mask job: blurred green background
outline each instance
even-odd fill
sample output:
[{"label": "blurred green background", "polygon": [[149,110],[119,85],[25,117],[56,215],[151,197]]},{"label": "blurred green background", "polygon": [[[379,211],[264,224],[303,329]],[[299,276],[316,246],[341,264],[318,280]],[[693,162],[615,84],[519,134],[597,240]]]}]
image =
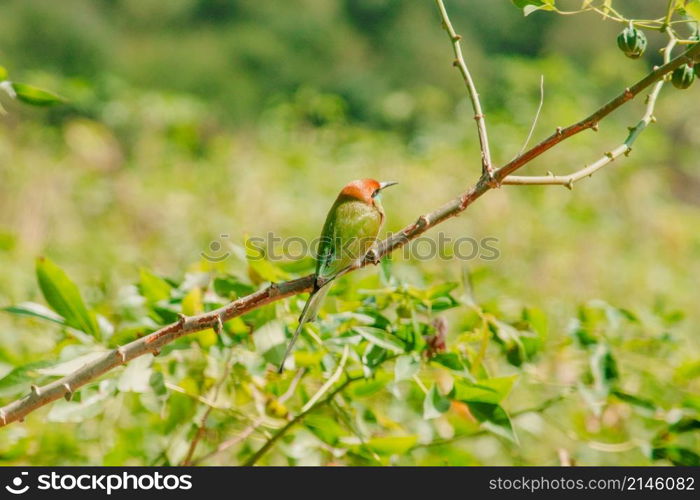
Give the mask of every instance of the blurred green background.
[{"label": "blurred green background", "polygon": [[[479,176],[479,152],[471,109],[433,2],[390,0],[292,0],[278,3],[247,0],[5,0],[0,7],[0,61],[14,78],[50,89],[65,97],[68,103],[48,109],[27,108],[0,97],[8,113],[0,117],[0,306],[41,298],[33,273],[36,256],[49,255],[79,284],[87,301],[108,317],[143,266],[175,280],[202,266],[200,255],[224,233],[231,236],[224,244],[242,244],[245,234],[315,237],[340,186],[362,176],[401,182],[384,196],[388,230],[397,230],[465,190]],[[476,299],[506,312],[526,305],[544,310],[549,318],[548,349],[526,370],[527,378],[554,385],[572,385],[583,362],[572,354],[570,327],[581,306],[598,299],[639,317],[648,336],[667,339],[669,346],[620,349],[619,362],[631,385],[668,411],[699,399],[698,280],[700,273],[700,123],[698,119],[700,84],[682,92],[667,85],[659,98],[656,123],[643,134],[630,157],[614,163],[569,191],[560,187],[502,187],[438,228],[451,237],[498,238],[499,260],[396,260],[395,273],[416,286],[459,280],[466,266],[473,273]],[[483,100],[495,163],[502,164],[518,154],[539,103],[540,76],[544,77],[544,105],[532,142],[583,117],[645,74],[660,58],[661,35],[650,34],[650,49],[642,62],[624,58],[614,43],[621,26],[593,15],[561,16],[540,12],[526,17],[508,1],[452,0],[447,5]],[[510,464],[555,464],[561,447],[583,465],[651,463],[633,440],[645,431],[622,423],[631,410],[623,404],[595,420],[575,397],[545,417],[525,417],[520,448],[502,446],[491,436],[456,443],[457,463]],[[39,410],[24,423],[0,430],[0,460],[9,464],[150,463],[159,445],[148,438],[148,418],[139,434],[126,424],[109,437],[80,423],[46,424],[47,409]],[[602,122],[600,132],[582,134],[549,152],[521,173],[566,173],[581,167],[620,143],[644,111],[641,98]],[[0,316],[0,375],[23,363],[57,358],[58,329],[5,314]],[[522,380],[511,395],[512,407],[526,407],[540,396],[541,386]],[[640,17],[659,17],[656,2],[617,2]],[[450,311],[450,336],[459,335],[463,311]],[[218,267],[221,272],[241,272],[241,262],[231,256]],[[439,463],[439,456],[422,451],[410,463]],[[612,449],[589,443],[634,443]],[[365,277],[377,272],[373,267],[356,274]],[[144,449],[133,449],[136,434]]]}]

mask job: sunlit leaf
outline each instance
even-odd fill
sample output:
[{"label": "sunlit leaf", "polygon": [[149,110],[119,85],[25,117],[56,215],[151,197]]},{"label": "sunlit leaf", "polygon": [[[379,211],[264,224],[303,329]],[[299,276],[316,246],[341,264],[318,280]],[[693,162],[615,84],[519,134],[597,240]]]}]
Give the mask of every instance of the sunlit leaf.
[{"label": "sunlit leaf", "polygon": [[360,334],[364,338],[371,343],[393,352],[398,353],[403,353],[405,350],[405,346],[403,342],[395,336],[377,328],[361,326],[353,327],[353,330]]},{"label": "sunlit leaf", "polygon": [[17,315],[35,317],[63,325],[65,325],[65,321],[64,318],[45,306],[37,303],[29,302],[25,302],[12,306],[2,308],[1,310]]},{"label": "sunlit leaf", "polygon": [[77,287],[68,277],[66,273],[50,260],[46,258],[38,258],[36,266],[37,279],[45,299],[54,310],[65,319],[67,325],[94,336],[100,336],[100,331],[94,313],[87,309]]},{"label": "sunlit leaf", "polygon": [[166,300],[170,298],[171,286],[167,281],[144,268],[143,267],[140,271],[138,288],[142,296],[150,303],[156,303],[162,300]]},{"label": "sunlit leaf", "polygon": [[415,355],[405,355],[396,359],[394,370],[394,376],[396,381],[411,379],[416,374],[417,374],[420,368],[420,361]]},{"label": "sunlit leaf", "polygon": [[51,362],[41,361],[20,366],[14,368],[8,373],[0,379],[0,397],[6,397],[21,393],[26,392],[33,381],[39,374],[37,370],[51,365]]},{"label": "sunlit leaf", "polygon": [[427,420],[437,418],[450,409],[451,403],[450,399],[448,397],[441,395],[436,385],[433,385],[425,396],[423,404],[423,418]]},{"label": "sunlit leaf", "polygon": [[690,16],[694,18],[696,21],[700,21],[700,0],[686,0],[684,7],[685,12]]},{"label": "sunlit leaf", "polygon": [[395,437],[379,437],[368,440],[367,445],[371,450],[380,455],[401,455],[406,453],[417,443],[418,437],[416,436],[399,436]]},{"label": "sunlit leaf", "polygon": [[338,443],[339,439],[347,433],[338,422],[337,419],[321,415],[312,415],[307,416],[304,420],[304,425],[315,435],[324,442],[332,446]]},{"label": "sunlit leaf", "polygon": [[64,102],[63,98],[53,93],[30,85],[13,82],[12,87],[16,95],[17,99],[27,104],[38,106],[48,106]]},{"label": "sunlit leaf", "polygon": [[516,443],[519,442],[513,428],[510,419],[505,411],[501,406],[494,404],[475,402],[468,403],[471,414],[480,422],[481,426],[491,432]]},{"label": "sunlit leaf", "polygon": [[455,382],[455,392],[454,399],[468,403],[475,402],[497,404],[507,397],[517,378],[517,375],[507,377],[493,378],[484,380],[480,380],[476,383],[463,380],[459,380]]}]

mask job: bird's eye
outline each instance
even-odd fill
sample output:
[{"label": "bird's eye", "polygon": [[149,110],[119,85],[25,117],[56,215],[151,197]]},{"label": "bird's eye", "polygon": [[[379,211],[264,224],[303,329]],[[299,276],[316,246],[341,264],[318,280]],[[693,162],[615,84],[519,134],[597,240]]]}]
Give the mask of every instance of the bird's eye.
[{"label": "bird's eye", "polygon": [[372,194],[372,198],[376,198],[380,193],[380,189],[376,189]]}]

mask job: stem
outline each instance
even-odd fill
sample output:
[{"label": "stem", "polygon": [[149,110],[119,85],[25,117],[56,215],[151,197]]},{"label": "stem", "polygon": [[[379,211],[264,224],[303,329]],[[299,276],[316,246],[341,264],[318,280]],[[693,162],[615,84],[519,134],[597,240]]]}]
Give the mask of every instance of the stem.
[{"label": "stem", "polygon": [[327,397],[308,408],[297,415],[284,426],[281,428],[269,439],[265,443],[255,454],[244,463],[245,466],[252,466],[282,437],[296,424],[304,419],[310,413],[321,407],[330,403],[334,397],[354,381],[360,380],[360,378],[349,378],[330,393]]},{"label": "stem", "polygon": [[492,164],[484,114],[480,102],[478,93],[472,77],[464,59],[460,44],[461,36],[456,33],[452,25],[442,0],[435,0],[442,19],[443,25],[449,36],[451,41],[455,58],[453,65],[458,68],[463,78],[468,91],[474,113],[474,118],[476,122],[481,151],[482,169],[482,174],[486,174],[493,181],[493,166]]}]

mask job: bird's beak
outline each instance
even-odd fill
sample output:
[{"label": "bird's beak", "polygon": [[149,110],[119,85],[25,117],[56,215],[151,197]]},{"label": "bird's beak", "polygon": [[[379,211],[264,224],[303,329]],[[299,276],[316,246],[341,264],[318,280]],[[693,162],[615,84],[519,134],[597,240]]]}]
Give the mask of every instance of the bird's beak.
[{"label": "bird's beak", "polygon": [[380,185],[379,189],[382,190],[388,187],[398,184],[398,182],[394,181],[388,181],[386,182],[381,182]]}]

